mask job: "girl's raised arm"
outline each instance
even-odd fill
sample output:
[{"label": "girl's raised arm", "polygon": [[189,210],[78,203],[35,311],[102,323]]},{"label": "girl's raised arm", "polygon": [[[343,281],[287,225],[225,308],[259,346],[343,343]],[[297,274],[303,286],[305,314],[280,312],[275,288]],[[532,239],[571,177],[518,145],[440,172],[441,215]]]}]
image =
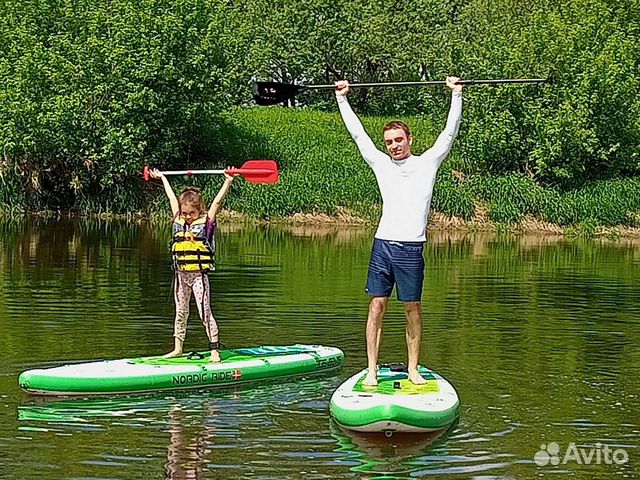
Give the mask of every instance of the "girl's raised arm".
[{"label": "girl's raised arm", "polygon": [[216,196],[213,201],[208,212],[208,219],[215,220],[221,208],[222,203],[230,188],[235,176],[230,175],[225,172],[225,180],[221,188]]},{"label": "girl's raised arm", "polygon": [[172,212],[172,215],[175,216],[179,213],[179,209],[180,209],[178,200],[165,175],[161,173],[158,169],[155,168],[150,171],[150,176],[153,178],[160,179],[162,180],[165,192],[169,199]]}]

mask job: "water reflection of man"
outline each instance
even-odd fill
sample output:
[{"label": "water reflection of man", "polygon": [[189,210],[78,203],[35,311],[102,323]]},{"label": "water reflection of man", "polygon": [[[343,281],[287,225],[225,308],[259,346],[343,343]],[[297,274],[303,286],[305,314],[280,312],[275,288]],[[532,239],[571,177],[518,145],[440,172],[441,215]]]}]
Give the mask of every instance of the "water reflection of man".
[{"label": "water reflection of man", "polygon": [[363,384],[367,386],[377,386],[377,363],[384,317],[392,290],[396,286],[398,299],[403,302],[407,320],[406,335],[408,354],[408,375],[411,382],[422,385],[426,381],[417,370],[422,332],[421,298],[424,275],[423,249],[426,238],[426,227],[437,170],[448,153],[457,134],[462,112],[462,86],[455,84],[459,79],[455,77],[447,77],[446,84],[452,91],[452,101],[445,129],[440,135],[433,146],[421,155],[415,157],[410,150],[414,139],[405,123],[397,121],[391,122],[384,127],[383,132],[387,153],[378,150],[348,103],[346,96],[349,91],[349,83],[345,81],[336,82],[336,93],[339,109],[345,124],[362,155],[375,174],[383,201],[382,214],[374,239],[365,291],[371,296],[366,329],[368,372]]}]

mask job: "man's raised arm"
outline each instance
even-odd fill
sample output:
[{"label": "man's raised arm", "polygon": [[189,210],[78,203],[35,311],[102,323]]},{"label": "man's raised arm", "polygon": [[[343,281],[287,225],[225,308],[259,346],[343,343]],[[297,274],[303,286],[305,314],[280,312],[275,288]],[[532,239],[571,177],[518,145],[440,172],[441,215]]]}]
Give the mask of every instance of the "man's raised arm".
[{"label": "man's raised arm", "polygon": [[374,143],[367,134],[361,122],[357,116],[353,111],[347,100],[346,96],[349,90],[349,85],[347,81],[340,81],[336,83],[336,97],[340,113],[347,129],[365,160],[370,165],[382,158],[383,159],[387,157],[384,153],[377,149]]},{"label": "man's raised arm", "polygon": [[439,164],[446,158],[458,133],[462,114],[462,85],[455,84],[459,79],[456,77],[447,77],[447,84],[452,90],[451,104],[445,128],[441,133],[432,147],[423,154],[436,159]]}]

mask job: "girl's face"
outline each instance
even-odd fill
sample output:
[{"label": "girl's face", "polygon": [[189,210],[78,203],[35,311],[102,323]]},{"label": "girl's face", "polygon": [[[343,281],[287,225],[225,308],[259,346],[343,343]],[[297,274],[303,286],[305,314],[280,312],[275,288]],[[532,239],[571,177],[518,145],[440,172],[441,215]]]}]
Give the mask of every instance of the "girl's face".
[{"label": "girl's face", "polygon": [[184,202],[180,207],[180,216],[184,218],[187,224],[191,224],[195,220],[200,217],[200,212],[198,208],[195,207],[193,203],[189,202]]}]

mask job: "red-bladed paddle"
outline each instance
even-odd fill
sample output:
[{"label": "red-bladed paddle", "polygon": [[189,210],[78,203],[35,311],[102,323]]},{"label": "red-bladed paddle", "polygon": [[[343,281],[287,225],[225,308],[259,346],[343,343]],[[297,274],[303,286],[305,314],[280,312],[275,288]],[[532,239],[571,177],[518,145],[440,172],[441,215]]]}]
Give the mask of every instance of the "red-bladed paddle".
[{"label": "red-bladed paddle", "polygon": [[[248,160],[240,168],[236,168],[209,170],[192,170],[170,171],[165,171],[159,172],[165,175],[185,175],[189,176],[199,174],[221,174],[226,173],[230,175],[242,175],[249,183],[278,183],[279,174],[277,163],[273,160]],[[143,170],[143,176],[146,182],[151,178],[151,169],[146,165]]]}]

